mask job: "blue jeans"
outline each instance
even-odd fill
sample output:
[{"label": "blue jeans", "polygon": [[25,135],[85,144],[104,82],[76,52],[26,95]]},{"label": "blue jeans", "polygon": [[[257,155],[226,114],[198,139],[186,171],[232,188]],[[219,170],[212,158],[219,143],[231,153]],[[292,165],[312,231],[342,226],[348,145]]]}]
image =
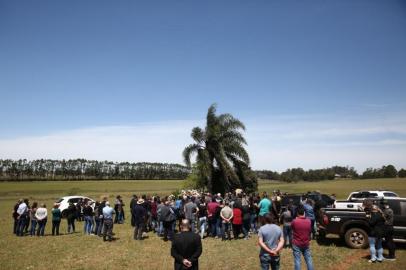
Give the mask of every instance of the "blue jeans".
[{"label": "blue jeans", "polygon": [[30,235],[33,236],[35,235],[36,228],[37,224],[37,220],[31,219]]},{"label": "blue jeans", "polygon": [[200,234],[201,238],[205,237],[204,236],[206,224],[207,217],[203,217],[199,218]]},{"label": "blue jeans", "polygon": [[94,233],[99,236],[101,235],[102,231],[102,222],[100,218],[98,217],[96,217],[95,220],[95,228]]},{"label": "blue jeans", "polygon": [[211,236],[213,237],[217,236],[217,219],[214,217],[210,217],[208,220],[209,225],[211,232]]},{"label": "blue jeans", "polygon": [[17,236],[23,236],[24,234],[24,230],[27,220],[26,216],[22,215],[18,220],[17,227]]},{"label": "blue jeans", "polygon": [[[283,228],[283,233],[285,241],[284,247],[285,246],[292,245],[292,232],[291,225],[284,225]],[[289,242],[288,240],[289,238]]]},{"label": "blue jeans", "polygon": [[243,226],[242,228],[244,236],[246,239],[249,235],[250,226],[250,221],[249,219],[247,220],[243,220]]},{"label": "blue jeans", "polygon": [[255,214],[251,214],[250,216],[250,220],[251,228],[253,233],[256,233],[257,229],[257,221],[256,223],[257,215]]},{"label": "blue jeans", "polygon": [[45,227],[47,222],[47,219],[42,220],[38,221],[38,225],[37,236],[40,236],[38,235],[44,236]]},{"label": "blue jeans", "polygon": [[228,240],[231,240],[231,223],[222,223],[222,239],[225,239],[226,235],[227,235]]},{"label": "blue jeans", "polygon": [[371,259],[373,261],[377,260],[381,261],[384,260],[383,254],[382,239],[383,238],[369,237],[368,237],[370,249]]},{"label": "blue jeans", "polygon": [[294,269],[297,270],[301,270],[301,255],[303,254],[307,267],[307,270],[314,270],[313,265],[310,249],[310,247],[299,247],[292,244],[292,247],[294,259]]},{"label": "blue jeans", "polygon": [[84,222],[85,220],[84,227],[84,233],[86,234],[90,234],[92,233],[93,221],[93,217],[91,216],[84,216]]},{"label": "blue jeans", "polygon": [[216,228],[217,236],[220,237],[222,236],[222,220],[219,216],[216,220]]},{"label": "blue jeans", "polygon": [[259,259],[260,257],[260,262],[261,270],[268,270],[270,266],[272,270],[279,270],[280,268],[280,257],[278,256],[270,256],[272,255],[265,253],[267,254],[260,254]]}]

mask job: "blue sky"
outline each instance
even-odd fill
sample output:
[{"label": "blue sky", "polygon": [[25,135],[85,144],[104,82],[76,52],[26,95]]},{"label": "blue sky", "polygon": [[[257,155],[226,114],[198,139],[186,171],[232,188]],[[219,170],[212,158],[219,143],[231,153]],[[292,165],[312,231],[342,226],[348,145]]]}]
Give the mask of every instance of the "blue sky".
[{"label": "blue sky", "polygon": [[0,8],[0,158],[84,158],[141,161],[182,162],[181,151],[192,140],[188,137],[192,126],[202,125],[208,106],[216,101],[220,112],[230,112],[247,124],[248,147],[254,168],[282,170],[292,167],[318,168],[337,164],[354,166],[359,169],[391,163],[399,167],[406,167],[406,4],[402,1],[110,1],[2,1]]}]

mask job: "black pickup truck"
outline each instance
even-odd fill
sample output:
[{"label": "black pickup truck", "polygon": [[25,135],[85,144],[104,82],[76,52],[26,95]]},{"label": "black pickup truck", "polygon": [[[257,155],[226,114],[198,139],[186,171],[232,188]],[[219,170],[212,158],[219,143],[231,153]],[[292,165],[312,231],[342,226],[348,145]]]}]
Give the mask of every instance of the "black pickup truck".
[{"label": "black pickup truck", "polygon": [[[319,238],[323,239],[326,235],[331,234],[339,235],[343,239],[344,239],[347,245],[352,248],[364,248],[368,246],[368,233],[370,229],[365,212],[360,210],[352,210],[328,208],[324,208],[320,210],[318,222],[318,230]],[[394,237],[395,241],[406,241],[406,198],[392,198],[387,200],[394,213]],[[379,199],[373,202],[382,208],[382,203]]]}]

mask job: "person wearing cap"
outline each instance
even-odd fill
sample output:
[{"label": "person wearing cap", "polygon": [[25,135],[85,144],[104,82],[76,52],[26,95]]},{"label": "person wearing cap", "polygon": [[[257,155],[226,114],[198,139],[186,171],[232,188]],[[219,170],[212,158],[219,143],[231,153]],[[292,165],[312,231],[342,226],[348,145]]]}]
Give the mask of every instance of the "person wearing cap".
[{"label": "person wearing cap", "polygon": [[115,211],[111,206],[110,208],[110,204],[107,200],[105,203],[105,207],[103,209],[103,241],[109,240],[107,241],[112,241],[113,219],[114,213],[115,215]]},{"label": "person wearing cap", "polygon": [[186,269],[191,270],[198,270],[198,259],[202,252],[202,246],[201,239],[198,234],[191,231],[189,220],[183,219],[181,223],[181,232],[175,235],[172,242],[171,251],[171,255],[174,259],[174,270],[182,270]]},{"label": "person wearing cap", "polygon": [[143,205],[145,201],[144,200],[143,198],[139,198],[134,206],[133,204],[132,213],[132,215],[134,219],[134,240],[143,240],[142,238],[142,234],[144,230],[147,211]]}]

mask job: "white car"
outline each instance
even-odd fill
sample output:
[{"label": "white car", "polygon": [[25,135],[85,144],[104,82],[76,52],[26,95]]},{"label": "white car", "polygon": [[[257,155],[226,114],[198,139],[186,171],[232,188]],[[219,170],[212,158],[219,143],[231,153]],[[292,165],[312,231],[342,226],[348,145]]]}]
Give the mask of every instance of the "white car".
[{"label": "white car", "polygon": [[358,191],[350,193],[350,194],[347,199],[348,201],[352,200],[356,200],[370,198],[384,198],[391,197],[391,198],[395,197],[399,197],[395,192],[384,190],[376,190],[372,191]]},{"label": "white car", "polygon": [[399,196],[395,193],[391,191],[383,190],[376,190],[372,191],[358,191],[350,193],[346,201],[337,201],[337,199],[334,203],[333,208],[340,209],[351,209],[355,210],[357,209],[361,209],[364,200],[367,199],[375,199],[382,198],[380,199],[393,198],[398,198]]},{"label": "white car", "polygon": [[92,203],[91,205],[94,210],[95,204],[95,200],[92,199],[84,196],[79,196],[68,196],[62,197],[58,200],[55,202],[59,204],[59,209],[61,210],[62,216],[62,217],[66,217],[66,211],[69,206],[69,203],[72,202],[76,207],[76,205],[80,200],[85,201],[91,201]]}]

